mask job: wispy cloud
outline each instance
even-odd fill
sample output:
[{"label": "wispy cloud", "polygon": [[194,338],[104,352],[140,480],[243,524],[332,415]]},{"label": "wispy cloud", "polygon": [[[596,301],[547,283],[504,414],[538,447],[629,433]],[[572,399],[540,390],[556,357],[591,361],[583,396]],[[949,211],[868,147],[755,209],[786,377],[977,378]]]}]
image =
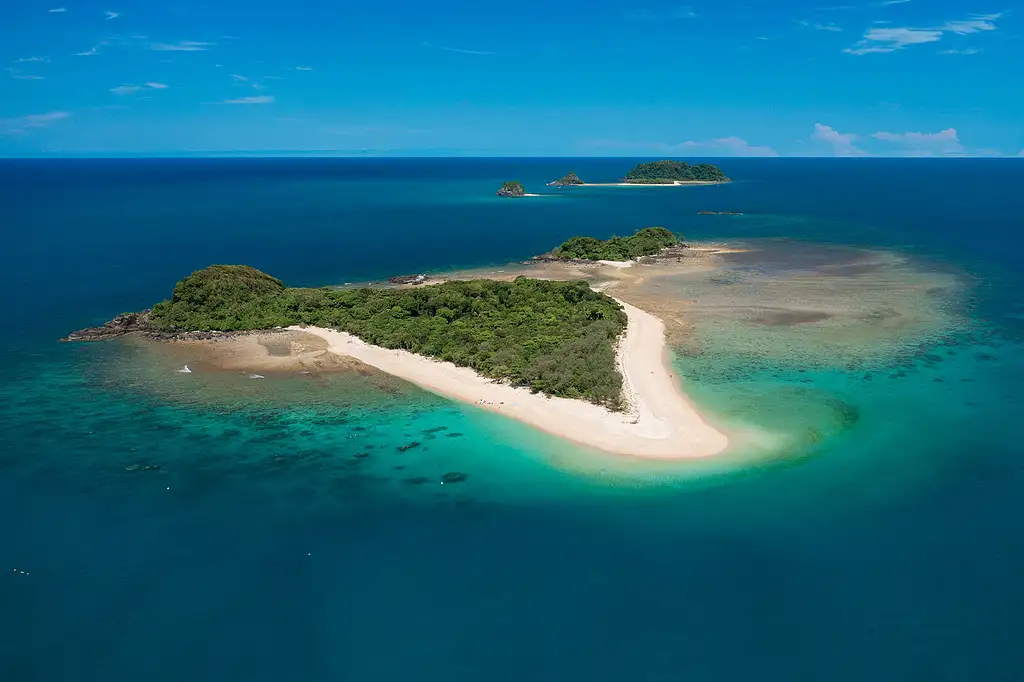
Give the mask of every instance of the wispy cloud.
[{"label": "wispy cloud", "polygon": [[105,20],[112,20],[117,18],[121,16],[120,12],[109,11],[105,11]]},{"label": "wispy cloud", "polygon": [[587,140],[582,143],[585,147],[652,152],[670,155],[758,157],[775,157],[780,155],[772,148],[767,146],[752,145],[738,135],[701,141],[686,141],[679,143],[657,142],[639,142],[610,139]]},{"label": "wispy cloud", "polygon": [[884,6],[890,6],[894,5],[907,4],[913,0],[885,0],[877,4]]},{"label": "wispy cloud", "polygon": [[155,51],[180,51],[185,52],[206,51],[211,47],[215,46],[217,43],[198,41],[180,41],[176,43],[154,43],[149,46],[149,49]]},{"label": "wispy cloud", "polygon": [[861,40],[852,47],[846,48],[844,52],[857,56],[875,53],[887,53],[901,50],[909,46],[939,41],[947,33],[964,35],[997,30],[996,22],[1003,14],[973,15],[967,19],[947,22],[937,27],[921,28],[902,27],[898,28],[870,28],[864,34]]},{"label": "wispy cloud", "polygon": [[99,54],[98,46],[94,46],[88,50],[80,53],[76,53],[72,56],[78,56],[82,57],[87,56],[93,56]]},{"label": "wispy cloud", "polygon": [[234,80],[240,82],[248,82],[249,80],[250,79],[242,75],[236,74],[229,74],[230,77]]},{"label": "wispy cloud", "polygon": [[690,6],[678,7],[673,14],[673,17],[677,19],[689,19],[696,18],[698,15]]},{"label": "wispy cloud", "polygon": [[968,48],[960,49],[954,48],[952,49],[944,50],[940,52],[940,54],[947,55],[959,55],[966,56],[978,54],[981,50],[977,48]]},{"label": "wispy cloud", "polygon": [[818,123],[816,123],[814,131],[811,137],[816,142],[822,143],[830,147],[834,155],[843,157],[852,156],[861,156],[866,155],[864,151],[857,147],[854,143],[858,136],[851,133],[841,133],[829,126]]},{"label": "wispy cloud", "polygon": [[896,146],[901,152],[914,156],[963,155],[965,151],[954,128],[948,128],[935,133],[908,132],[903,133],[878,132],[871,135],[875,139]]},{"label": "wispy cloud", "polygon": [[26,133],[27,129],[40,128],[45,128],[59,121],[70,118],[71,114],[65,111],[54,111],[48,113],[28,115],[12,119],[0,120],[0,131],[6,134],[17,135]]},{"label": "wispy cloud", "polygon": [[494,55],[494,52],[459,48],[455,47],[435,45],[427,42],[421,42],[420,46],[425,48],[472,55]]},{"label": "wispy cloud", "polygon": [[13,78],[21,80],[45,80],[45,77],[43,76],[31,74],[26,74],[22,72],[18,69],[12,68],[7,68],[6,70]]},{"label": "wispy cloud", "polygon": [[49,57],[25,57],[17,59],[12,63],[34,63],[49,62]]},{"label": "wispy cloud", "polygon": [[48,9],[48,13],[64,13],[68,11],[67,8],[61,7],[58,8]]},{"label": "wispy cloud", "polygon": [[832,23],[824,24],[817,22],[812,23],[804,21],[806,22],[799,22],[800,26],[817,31],[829,31],[835,33],[843,33],[842,27],[839,27]]},{"label": "wispy cloud", "polygon": [[272,96],[263,95],[261,96],[252,96],[225,100],[220,103],[222,104],[237,105],[248,105],[271,104],[275,102],[275,98]]},{"label": "wispy cloud", "polygon": [[166,89],[170,86],[157,82],[147,82],[141,85],[129,84],[123,84],[114,88],[110,89],[110,92],[119,96],[126,96],[153,89],[158,90]]},{"label": "wispy cloud", "polygon": [[299,66],[294,68],[295,71],[313,71],[312,67]]}]

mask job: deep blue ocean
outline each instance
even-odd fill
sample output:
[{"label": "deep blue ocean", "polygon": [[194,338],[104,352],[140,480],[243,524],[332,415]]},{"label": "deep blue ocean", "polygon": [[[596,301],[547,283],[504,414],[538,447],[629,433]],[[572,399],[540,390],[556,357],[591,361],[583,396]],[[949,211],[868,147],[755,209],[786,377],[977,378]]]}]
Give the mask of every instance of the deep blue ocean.
[{"label": "deep blue ocean", "polygon": [[[0,160],[0,305],[6,325],[0,348],[0,681],[341,680],[530,680],[1019,682],[1024,676],[1024,299],[1024,162],[1020,160],[722,159],[715,162],[737,182],[717,187],[547,189],[544,183],[572,169],[589,182],[614,181],[637,159],[164,159],[160,160]],[[528,258],[577,233],[604,237],[660,224],[698,240],[785,238],[810,245],[850,245],[891,250],[965,283],[956,324],[883,367],[761,367],[715,375],[714,367],[744,362],[715,348],[678,365],[696,402],[714,413],[816,434],[801,455],[677,479],[649,467],[621,468],[607,458],[587,470],[563,442],[405,385],[373,384],[358,378],[185,384],[131,343],[60,344],[61,335],[163,299],[182,276],[212,263],[248,263],[299,287],[379,280],[390,275],[492,266]],[[511,201],[492,196],[510,178],[545,196]],[[440,488],[441,473],[466,471],[466,482]],[[740,218],[694,216],[700,210],[744,212]]]}]

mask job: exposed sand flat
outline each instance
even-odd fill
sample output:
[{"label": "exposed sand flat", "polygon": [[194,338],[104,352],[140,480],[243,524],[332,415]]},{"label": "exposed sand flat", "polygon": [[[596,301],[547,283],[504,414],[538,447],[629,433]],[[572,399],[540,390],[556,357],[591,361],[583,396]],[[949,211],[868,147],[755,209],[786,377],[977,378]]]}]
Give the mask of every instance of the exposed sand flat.
[{"label": "exposed sand flat", "polygon": [[706,423],[679,389],[677,378],[669,366],[663,322],[656,317],[621,301],[629,320],[627,330],[619,345],[618,360],[630,409],[624,413],[617,413],[583,401],[549,397],[489,380],[469,369],[417,355],[407,351],[386,349],[368,344],[347,333],[316,327],[292,327],[323,338],[331,352],[356,358],[366,364],[407,380],[433,392],[503,414],[550,433],[587,446],[623,455],[665,459],[705,457],[722,452],[728,444],[727,437]]}]

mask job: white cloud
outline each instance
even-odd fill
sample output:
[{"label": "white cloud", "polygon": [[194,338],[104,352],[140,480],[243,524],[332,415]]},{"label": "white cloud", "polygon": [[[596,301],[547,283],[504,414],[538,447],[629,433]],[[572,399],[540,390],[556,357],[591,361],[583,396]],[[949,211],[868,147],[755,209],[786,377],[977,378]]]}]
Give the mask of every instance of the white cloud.
[{"label": "white cloud", "polygon": [[49,62],[49,58],[45,57],[26,57],[17,59],[12,63],[26,63],[45,62]]},{"label": "white cloud", "polygon": [[964,20],[948,21],[938,27],[920,28],[903,27],[899,28],[870,28],[863,35],[862,39],[851,48],[846,48],[844,52],[854,55],[895,52],[908,46],[940,41],[945,34],[967,35],[998,29],[994,22],[1003,15],[998,14],[974,15]]},{"label": "white cloud", "polygon": [[216,45],[216,43],[199,41],[180,41],[176,43],[154,43],[149,46],[149,50],[160,51],[182,51],[186,52],[205,51],[211,47]]},{"label": "white cloud", "polygon": [[833,32],[843,32],[842,28],[833,23],[824,24],[819,22],[815,22],[813,23],[807,20],[802,20],[798,22],[802,26],[808,28],[814,28],[815,30]]},{"label": "white cloud", "polygon": [[487,51],[483,51],[435,45],[427,42],[421,42],[420,46],[426,48],[472,55],[494,55],[494,52]]},{"label": "white cloud", "polygon": [[142,85],[128,84],[123,84],[114,88],[110,89],[111,93],[121,96],[127,96],[150,89],[162,90],[170,87],[165,84],[157,82],[147,82]]},{"label": "white cloud", "polygon": [[120,12],[106,11],[105,14],[105,18],[106,20],[110,20],[115,19],[121,16]]},{"label": "white cloud", "polygon": [[6,69],[13,78],[21,80],[45,80],[45,77],[43,76],[31,74],[23,74],[20,70],[12,68],[8,68]]},{"label": "white cloud", "polygon": [[693,7],[685,6],[679,8],[673,13],[673,17],[679,19],[688,19],[695,18],[699,15],[691,8]]},{"label": "white cloud", "polygon": [[76,53],[72,56],[92,56],[100,53],[96,45],[88,50],[80,53]]},{"label": "white cloud", "polygon": [[876,132],[871,136],[877,140],[898,146],[904,151],[914,155],[941,155],[960,154],[964,153],[964,149],[958,138],[957,132],[953,127],[934,133],[909,132],[903,133]]},{"label": "white cloud", "polygon": [[304,67],[295,67],[294,70],[299,71],[313,71],[312,67],[306,67],[302,66]]},{"label": "white cloud", "polygon": [[127,84],[124,84],[110,89],[111,93],[121,96],[125,96],[137,93],[145,89],[144,86]]},{"label": "white cloud", "polygon": [[971,34],[986,31],[994,31],[997,27],[993,22],[1001,17],[1001,13],[996,14],[980,15],[973,15],[969,19],[957,21],[950,21],[943,25],[942,30],[954,33],[960,35]]},{"label": "white cloud", "polygon": [[832,127],[818,123],[816,123],[814,132],[811,137],[814,140],[831,146],[834,156],[860,156],[865,155],[864,151],[855,146],[854,142],[857,138],[857,135],[850,133],[840,133]]},{"label": "white cloud", "polygon": [[[780,154],[768,146],[762,146],[750,145],[745,139],[735,136],[719,138],[706,141],[687,141],[675,146],[681,149],[700,150],[718,152],[731,156],[766,157],[776,157]],[[664,151],[671,151],[670,148]]]},{"label": "white cloud", "polygon": [[246,77],[241,75],[235,74],[229,74],[230,77],[236,81],[243,82],[248,82],[249,78]]},{"label": "white cloud", "polygon": [[955,48],[951,49],[940,51],[940,54],[949,55],[962,55],[966,56],[978,54],[981,51],[977,48],[970,48],[960,49]]},{"label": "white cloud", "polygon": [[903,28],[871,28],[866,31],[861,41],[851,48],[846,48],[844,52],[855,55],[861,55],[875,53],[886,53],[904,49],[906,46],[938,41],[942,38],[942,30]]},{"label": "white cloud", "polygon": [[890,6],[894,5],[905,4],[910,2],[913,0],[886,0],[882,2],[881,1],[881,5],[886,6]]},{"label": "white cloud", "polygon": [[70,118],[71,113],[63,111],[53,111],[48,113],[28,115],[12,119],[0,120],[0,130],[6,134],[17,135],[26,134],[26,129],[49,127],[53,123]]},{"label": "white cloud", "polygon": [[272,96],[267,96],[253,96],[224,100],[221,104],[236,104],[240,105],[253,104],[271,104],[275,102],[275,98]]},{"label": "white cloud", "polygon": [[61,7],[59,8],[55,8],[48,10],[48,13],[64,13],[68,11],[67,8]]}]

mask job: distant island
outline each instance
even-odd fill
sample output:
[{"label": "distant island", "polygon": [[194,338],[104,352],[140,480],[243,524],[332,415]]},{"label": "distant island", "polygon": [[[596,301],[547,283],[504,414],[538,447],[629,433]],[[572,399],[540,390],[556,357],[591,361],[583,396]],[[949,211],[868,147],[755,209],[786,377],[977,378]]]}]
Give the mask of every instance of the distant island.
[{"label": "distant island", "polygon": [[504,183],[502,187],[496,192],[496,195],[502,197],[524,197],[526,194],[523,185],[517,181],[510,181]]},{"label": "distant island", "polygon": [[745,215],[741,212],[725,211],[717,211],[703,210],[697,212],[697,215],[713,215],[736,216],[740,216]]},{"label": "distant island", "polygon": [[601,240],[587,236],[572,237],[557,247],[546,256],[557,259],[564,259],[626,262],[640,257],[654,255],[670,247],[680,245],[680,237],[663,227],[648,227],[637,231],[634,235],[627,237],[614,236],[606,240]]},{"label": "distant island", "polygon": [[628,184],[651,184],[664,185],[694,183],[720,183],[729,182],[729,178],[718,168],[711,164],[703,164],[691,165],[685,162],[666,160],[647,163],[642,163],[633,168],[622,181]]},{"label": "distant island", "polygon": [[548,186],[581,186],[585,184],[574,172],[570,172],[561,178],[552,182],[548,183]]}]

